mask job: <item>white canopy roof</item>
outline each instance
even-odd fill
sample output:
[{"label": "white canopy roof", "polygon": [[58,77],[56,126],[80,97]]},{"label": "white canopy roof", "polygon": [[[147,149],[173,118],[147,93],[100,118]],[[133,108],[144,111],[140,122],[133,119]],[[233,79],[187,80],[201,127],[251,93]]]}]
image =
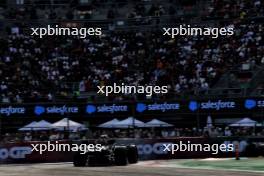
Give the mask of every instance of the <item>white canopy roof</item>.
[{"label": "white canopy roof", "polygon": [[156,119],[154,119],[150,121],[145,124],[145,127],[171,127],[174,125],[168,124],[170,123],[164,122],[163,121]]},{"label": "white canopy roof", "polygon": [[35,131],[44,130],[48,130],[52,128],[51,123],[48,122],[44,120],[40,120],[42,121],[36,122],[34,121],[27,125],[22,128],[19,129],[19,131],[29,131],[33,130]]},{"label": "white canopy roof", "polygon": [[121,122],[119,120],[115,118],[116,119],[111,120],[100,125],[97,127],[104,128],[112,128],[119,122]]},{"label": "white canopy roof", "polygon": [[130,117],[126,119],[118,122],[116,124],[114,127],[115,128],[127,128],[135,126],[136,127],[143,127],[145,126],[144,122],[138,120],[133,117]]},{"label": "white canopy roof", "polygon": [[71,120],[67,119],[69,118],[65,118],[61,120],[56,122],[51,125],[52,127],[58,130],[65,130],[65,129],[73,131],[79,130],[83,130],[86,129],[84,125],[77,122],[75,122]]},{"label": "white canopy roof", "polygon": [[19,129],[19,131],[31,131],[33,127],[32,126],[36,123],[38,122],[34,121],[30,123]]},{"label": "white canopy roof", "polygon": [[240,127],[238,126],[247,127],[252,127],[256,126],[257,122],[249,118],[245,118],[243,119],[238,121],[228,126],[235,127]]}]

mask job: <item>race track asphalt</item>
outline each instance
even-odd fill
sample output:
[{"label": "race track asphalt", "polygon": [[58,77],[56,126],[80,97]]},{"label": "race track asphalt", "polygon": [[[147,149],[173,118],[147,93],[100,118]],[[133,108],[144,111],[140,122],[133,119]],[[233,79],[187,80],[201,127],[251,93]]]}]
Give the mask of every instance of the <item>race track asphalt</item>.
[{"label": "race track asphalt", "polygon": [[159,167],[156,163],[156,165],[150,163],[146,164],[143,162],[134,165],[124,166],[95,167],[73,167],[72,163],[64,163],[42,164],[34,164],[12,165],[0,165],[0,176],[263,176],[264,173],[249,172],[235,171],[218,170],[192,169],[168,167],[163,167],[165,166]]}]

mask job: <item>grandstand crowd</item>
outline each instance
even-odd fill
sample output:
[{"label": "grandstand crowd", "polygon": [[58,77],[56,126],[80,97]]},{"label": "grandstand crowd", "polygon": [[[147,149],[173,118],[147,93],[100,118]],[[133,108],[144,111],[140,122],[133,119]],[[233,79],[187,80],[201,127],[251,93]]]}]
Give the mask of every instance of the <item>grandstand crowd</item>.
[{"label": "grandstand crowd", "polygon": [[[230,69],[235,65],[246,63],[253,69],[256,65],[260,65],[264,63],[264,44],[263,31],[264,29],[262,24],[232,24],[235,29],[235,35],[227,37],[222,36],[217,39],[202,36],[192,37],[180,37],[173,39],[163,36],[161,32],[157,31],[147,32],[120,32],[106,33],[102,36],[98,37],[92,37],[84,39],[52,36],[41,39],[20,33],[18,27],[13,29],[7,38],[2,38],[0,42],[0,76],[1,80],[0,87],[2,103],[36,101],[52,101],[55,93],[65,97],[72,92],[72,88],[66,83],[73,82],[79,82],[77,92],[86,92],[95,90],[98,85],[110,85],[114,83],[130,85],[169,85],[170,91],[179,94],[185,91],[192,93],[205,91],[212,87],[226,70]],[[134,97],[113,97],[120,99],[130,99]]]},{"label": "grandstand crowd", "polygon": [[210,6],[208,7],[209,11],[209,17],[214,18],[218,18],[231,19],[239,17],[241,19],[252,17],[259,17],[263,16],[264,10],[264,4],[263,0],[239,0],[235,1],[229,0],[212,0]]},{"label": "grandstand crowd", "polygon": [[[167,0],[163,1],[151,0],[147,1],[141,0],[134,1],[128,0],[95,0],[89,1],[75,0],[71,1],[57,0],[53,1],[47,0],[37,0],[33,1],[27,0],[16,0],[15,3],[18,7],[9,8],[1,13],[0,13],[3,18],[10,19],[15,19],[19,20],[23,19],[32,20],[60,20],[93,19],[98,20],[98,19],[133,18],[138,19],[148,17],[155,17],[170,16],[179,14],[183,11],[193,10],[201,1],[197,0]],[[203,17],[219,19],[229,19],[238,18],[242,19],[250,17],[257,17],[263,15],[264,9],[263,0],[240,0],[236,1],[230,0],[209,0],[205,2],[204,0]],[[1,6],[5,7],[2,2]]]},{"label": "grandstand crowd", "polygon": [[[55,101],[57,95],[66,97],[72,94],[76,96],[83,92],[95,91],[98,85],[110,85],[115,82],[130,85],[168,85],[172,94],[178,95],[186,91],[190,94],[204,92],[213,87],[222,75],[229,69],[235,66],[246,63],[252,69],[257,65],[264,64],[264,53],[263,24],[240,20],[263,15],[263,1],[259,0],[222,1],[212,0],[206,8],[205,16],[212,18],[223,17],[230,20],[223,25],[234,27],[236,33],[232,36],[221,36],[216,39],[204,36],[178,37],[174,39],[163,36],[161,30],[141,31],[105,32],[102,36],[83,39],[75,37],[64,37],[54,36],[41,39],[24,32],[25,26],[19,24],[8,28],[8,35],[0,38],[0,103],[11,103]],[[161,4],[150,3],[151,7],[147,10],[145,5],[140,2],[132,4],[135,6],[134,11],[127,16],[155,16],[156,12],[161,15],[170,11],[167,7],[164,9]],[[2,14],[7,19],[16,19],[19,14],[9,9]],[[128,100],[135,99],[135,96],[118,95],[110,98],[113,100]],[[35,10],[45,8],[36,4],[36,6],[23,13],[33,15],[37,19]],[[129,6],[130,1],[122,1],[123,6]],[[94,7],[99,1],[94,1],[89,6]],[[78,84],[77,88],[73,89],[70,83]],[[22,15],[19,19],[28,19]],[[191,6],[196,3],[186,3]],[[160,95],[162,99],[167,95]],[[30,6],[21,6],[22,9]],[[47,17],[51,20],[56,17]],[[57,10],[52,12],[56,14]]]}]

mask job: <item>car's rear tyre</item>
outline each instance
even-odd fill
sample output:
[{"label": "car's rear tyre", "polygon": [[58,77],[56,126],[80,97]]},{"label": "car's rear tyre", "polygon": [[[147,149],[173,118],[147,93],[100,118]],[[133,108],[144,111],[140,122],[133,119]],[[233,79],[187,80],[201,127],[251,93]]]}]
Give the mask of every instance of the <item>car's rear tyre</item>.
[{"label": "car's rear tyre", "polygon": [[82,167],[86,166],[87,162],[88,156],[87,154],[83,154],[77,153],[74,155],[73,164],[75,167]]},{"label": "car's rear tyre", "polygon": [[128,162],[131,164],[137,163],[138,161],[138,151],[136,146],[135,145],[131,145],[127,147],[127,154]]},{"label": "car's rear tyre", "polygon": [[117,146],[114,151],[114,155],[115,163],[117,166],[122,166],[127,165],[127,154],[126,147],[124,146]]}]

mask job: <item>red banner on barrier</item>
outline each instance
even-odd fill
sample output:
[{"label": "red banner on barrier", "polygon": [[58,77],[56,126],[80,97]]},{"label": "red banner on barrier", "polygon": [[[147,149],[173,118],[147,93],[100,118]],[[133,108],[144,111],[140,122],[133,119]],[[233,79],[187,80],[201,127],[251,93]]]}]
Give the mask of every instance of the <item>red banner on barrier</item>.
[{"label": "red banner on barrier", "polygon": [[[21,143],[10,143],[2,145],[0,145],[0,163],[33,163],[40,162],[38,163],[58,162],[67,162],[72,161],[73,153],[71,152],[67,152],[49,151],[45,151],[41,154],[37,151],[32,151],[34,147],[30,144],[44,144],[48,142],[33,142],[29,143],[27,142],[23,142]],[[70,142],[64,141],[59,141],[58,143],[62,144],[66,144]]]}]

